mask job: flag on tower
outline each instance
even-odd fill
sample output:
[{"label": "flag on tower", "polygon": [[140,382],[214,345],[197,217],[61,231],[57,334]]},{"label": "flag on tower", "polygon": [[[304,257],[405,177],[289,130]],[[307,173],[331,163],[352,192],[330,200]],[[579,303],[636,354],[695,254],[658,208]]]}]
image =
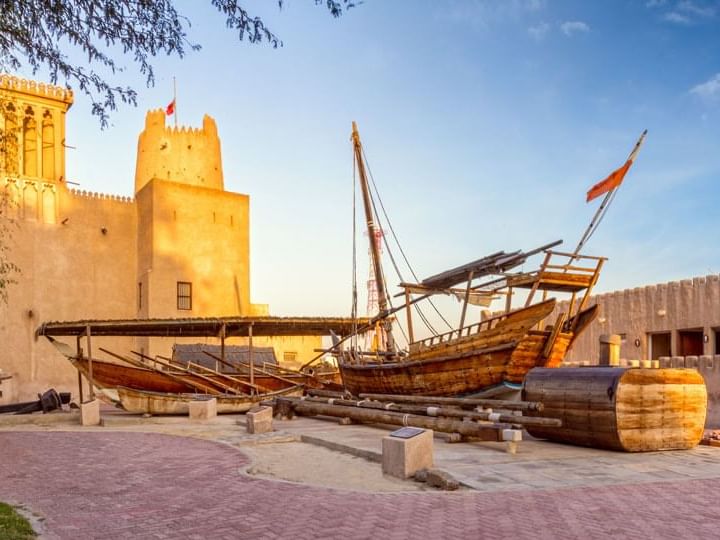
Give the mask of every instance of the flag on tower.
[{"label": "flag on tower", "polygon": [[167,106],[165,110],[167,116],[172,115],[173,115],[175,111],[175,99],[173,99]]}]

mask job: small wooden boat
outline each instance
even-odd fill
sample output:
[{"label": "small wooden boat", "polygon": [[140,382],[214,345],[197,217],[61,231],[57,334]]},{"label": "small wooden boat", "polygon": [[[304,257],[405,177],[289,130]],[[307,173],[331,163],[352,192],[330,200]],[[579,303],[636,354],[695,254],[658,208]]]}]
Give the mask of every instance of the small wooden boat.
[{"label": "small wooden boat", "polygon": [[[542,402],[544,406],[541,416],[561,419],[562,427],[538,426],[526,426],[527,431],[534,437],[583,446],[633,452],[692,448],[699,443],[703,435],[707,404],[707,392],[703,377],[695,369],[656,369],[605,367],[583,367],[581,368],[535,369],[529,372],[525,380],[522,399]],[[529,416],[541,414],[530,411]]]},{"label": "small wooden boat", "polygon": [[117,388],[120,404],[127,412],[141,414],[166,415],[187,415],[189,411],[189,403],[198,400],[217,399],[217,414],[236,414],[246,412],[260,402],[277,397],[300,397],[303,393],[303,386],[296,386],[269,393],[249,395],[220,395],[181,393],[165,393],[146,391],[122,387]]},{"label": "small wooden boat", "polygon": [[[194,393],[203,383],[203,379],[195,375],[170,370],[166,372],[140,367],[129,366],[97,359],[93,359],[93,379],[96,386],[107,389],[116,388],[121,386],[132,389],[166,393]],[[273,391],[280,390],[301,384],[311,388],[324,388],[335,389],[336,382],[331,379],[332,373],[321,376],[298,373],[283,373],[279,376],[264,375],[260,373],[254,373],[254,383],[258,386]],[[75,368],[89,379],[88,359],[74,356],[67,356]],[[221,375],[208,374],[204,376],[212,380],[218,380],[226,384],[233,385],[231,380]],[[243,374],[233,374],[232,377],[244,382],[249,382],[249,375]],[[244,390],[245,386],[239,382],[233,386],[239,390]],[[167,376],[167,374],[177,376],[177,378]]]}]

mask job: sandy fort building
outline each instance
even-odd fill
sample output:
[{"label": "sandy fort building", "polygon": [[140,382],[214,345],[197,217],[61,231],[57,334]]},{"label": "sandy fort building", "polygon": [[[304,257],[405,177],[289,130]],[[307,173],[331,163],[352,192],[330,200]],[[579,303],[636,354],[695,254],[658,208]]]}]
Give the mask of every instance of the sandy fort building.
[{"label": "sandy fort building", "polygon": [[[77,371],[43,338],[35,339],[35,330],[41,322],[89,319],[122,319],[268,315],[268,306],[250,301],[250,248],[249,195],[225,191],[220,142],[215,121],[206,115],[200,128],[168,127],[164,110],[148,111],[138,142],[134,198],[86,192],[71,188],[65,176],[65,117],[73,102],[73,91],[2,74],[0,78],[0,128],[5,135],[0,148],[0,190],[9,200],[5,218],[11,218],[8,258],[20,268],[16,283],[8,288],[8,304],[0,304],[0,371],[13,377],[2,384],[0,403],[33,398],[48,387],[77,392]],[[321,345],[320,337],[255,339],[258,346],[273,345],[277,359],[299,362],[309,359]],[[159,354],[169,355],[173,343],[155,338],[105,338],[97,345],[122,352],[136,350],[151,356]],[[94,356],[109,358],[93,350]]]}]

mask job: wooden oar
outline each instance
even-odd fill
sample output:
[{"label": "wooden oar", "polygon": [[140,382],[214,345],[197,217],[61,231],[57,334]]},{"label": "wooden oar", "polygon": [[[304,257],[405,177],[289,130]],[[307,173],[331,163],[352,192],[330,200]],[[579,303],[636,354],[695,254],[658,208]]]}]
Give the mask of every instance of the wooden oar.
[{"label": "wooden oar", "polygon": [[178,366],[158,358],[153,359],[164,366],[179,370],[187,375],[194,377],[197,377],[220,389],[222,394],[229,392],[238,395],[242,395],[243,393],[235,388],[196,372],[194,372],[189,369]]},{"label": "wooden oar", "polygon": [[222,393],[213,387],[209,387],[194,381],[190,381],[181,376],[175,375],[145,364],[142,362],[126,357],[119,355],[101,347],[101,351],[127,363],[135,367],[146,369],[153,371],[174,381],[184,384],[201,391],[212,394],[217,394]]},{"label": "wooden oar", "polygon": [[[258,372],[266,375],[270,377],[287,383],[293,385],[297,385],[298,383],[289,379],[271,373],[267,371],[257,367],[253,368]],[[217,357],[211,353],[206,351],[202,351],[207,355],[215,359],[224,364],[232,366],[232,365]],[[238,364],[249,368],[249,363],[238,361]]]},{"label": "wooden oar", "polygon": [[[229,378],[232,382],[255,390],[259,393],[269,392],[273,391],[270,388],[260,385],[250,383],[238,377],[222,373],[200,365],[188,361],[187,365],[193,365],[201,368],[211,373],[225,378]],[[157,358],[163,359],[180,368],[184,367],[181,363],[173,360],[169,358],[158,355]]]}]

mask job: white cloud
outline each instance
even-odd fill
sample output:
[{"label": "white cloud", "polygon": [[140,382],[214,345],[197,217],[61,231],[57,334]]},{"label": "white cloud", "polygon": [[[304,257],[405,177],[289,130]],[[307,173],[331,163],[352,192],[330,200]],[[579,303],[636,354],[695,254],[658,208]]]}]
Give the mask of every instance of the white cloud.
[{"label": "white cloud", "polygon": [[586,23],[579,21],[566,21],[560,25],[562,32],[568,36],[570,36],[575,33],[587,32],[591,29]]},{"label": "white cloud", "polygon": [[545,22],[541,22],[534,26],[528,28],[528,32],[531,37],[539,41],[543,39],[550,30],[550,25]]},{"label": "white cloud", "polygon": [[705,18],[714,16],[716,12],[715,8],[711,6],[707,5],[703,6],[698,5],[690,0],[683,0],[677,3],[677,10],[686,12],[696,16]]},{"label": "white cloud", "polygon": [[679,13],[675,11],[672,11],[664,14],[663,19],[666,21],[677,24],[687,25],[691,24],[690,18],[687,16]]},{"label": "white cloud", "polygon": [[717,73],[708,80],[693,87],[690,91],[691,94],[694,94],[705,100],[711,100],[720,99],[720,73]]}]

